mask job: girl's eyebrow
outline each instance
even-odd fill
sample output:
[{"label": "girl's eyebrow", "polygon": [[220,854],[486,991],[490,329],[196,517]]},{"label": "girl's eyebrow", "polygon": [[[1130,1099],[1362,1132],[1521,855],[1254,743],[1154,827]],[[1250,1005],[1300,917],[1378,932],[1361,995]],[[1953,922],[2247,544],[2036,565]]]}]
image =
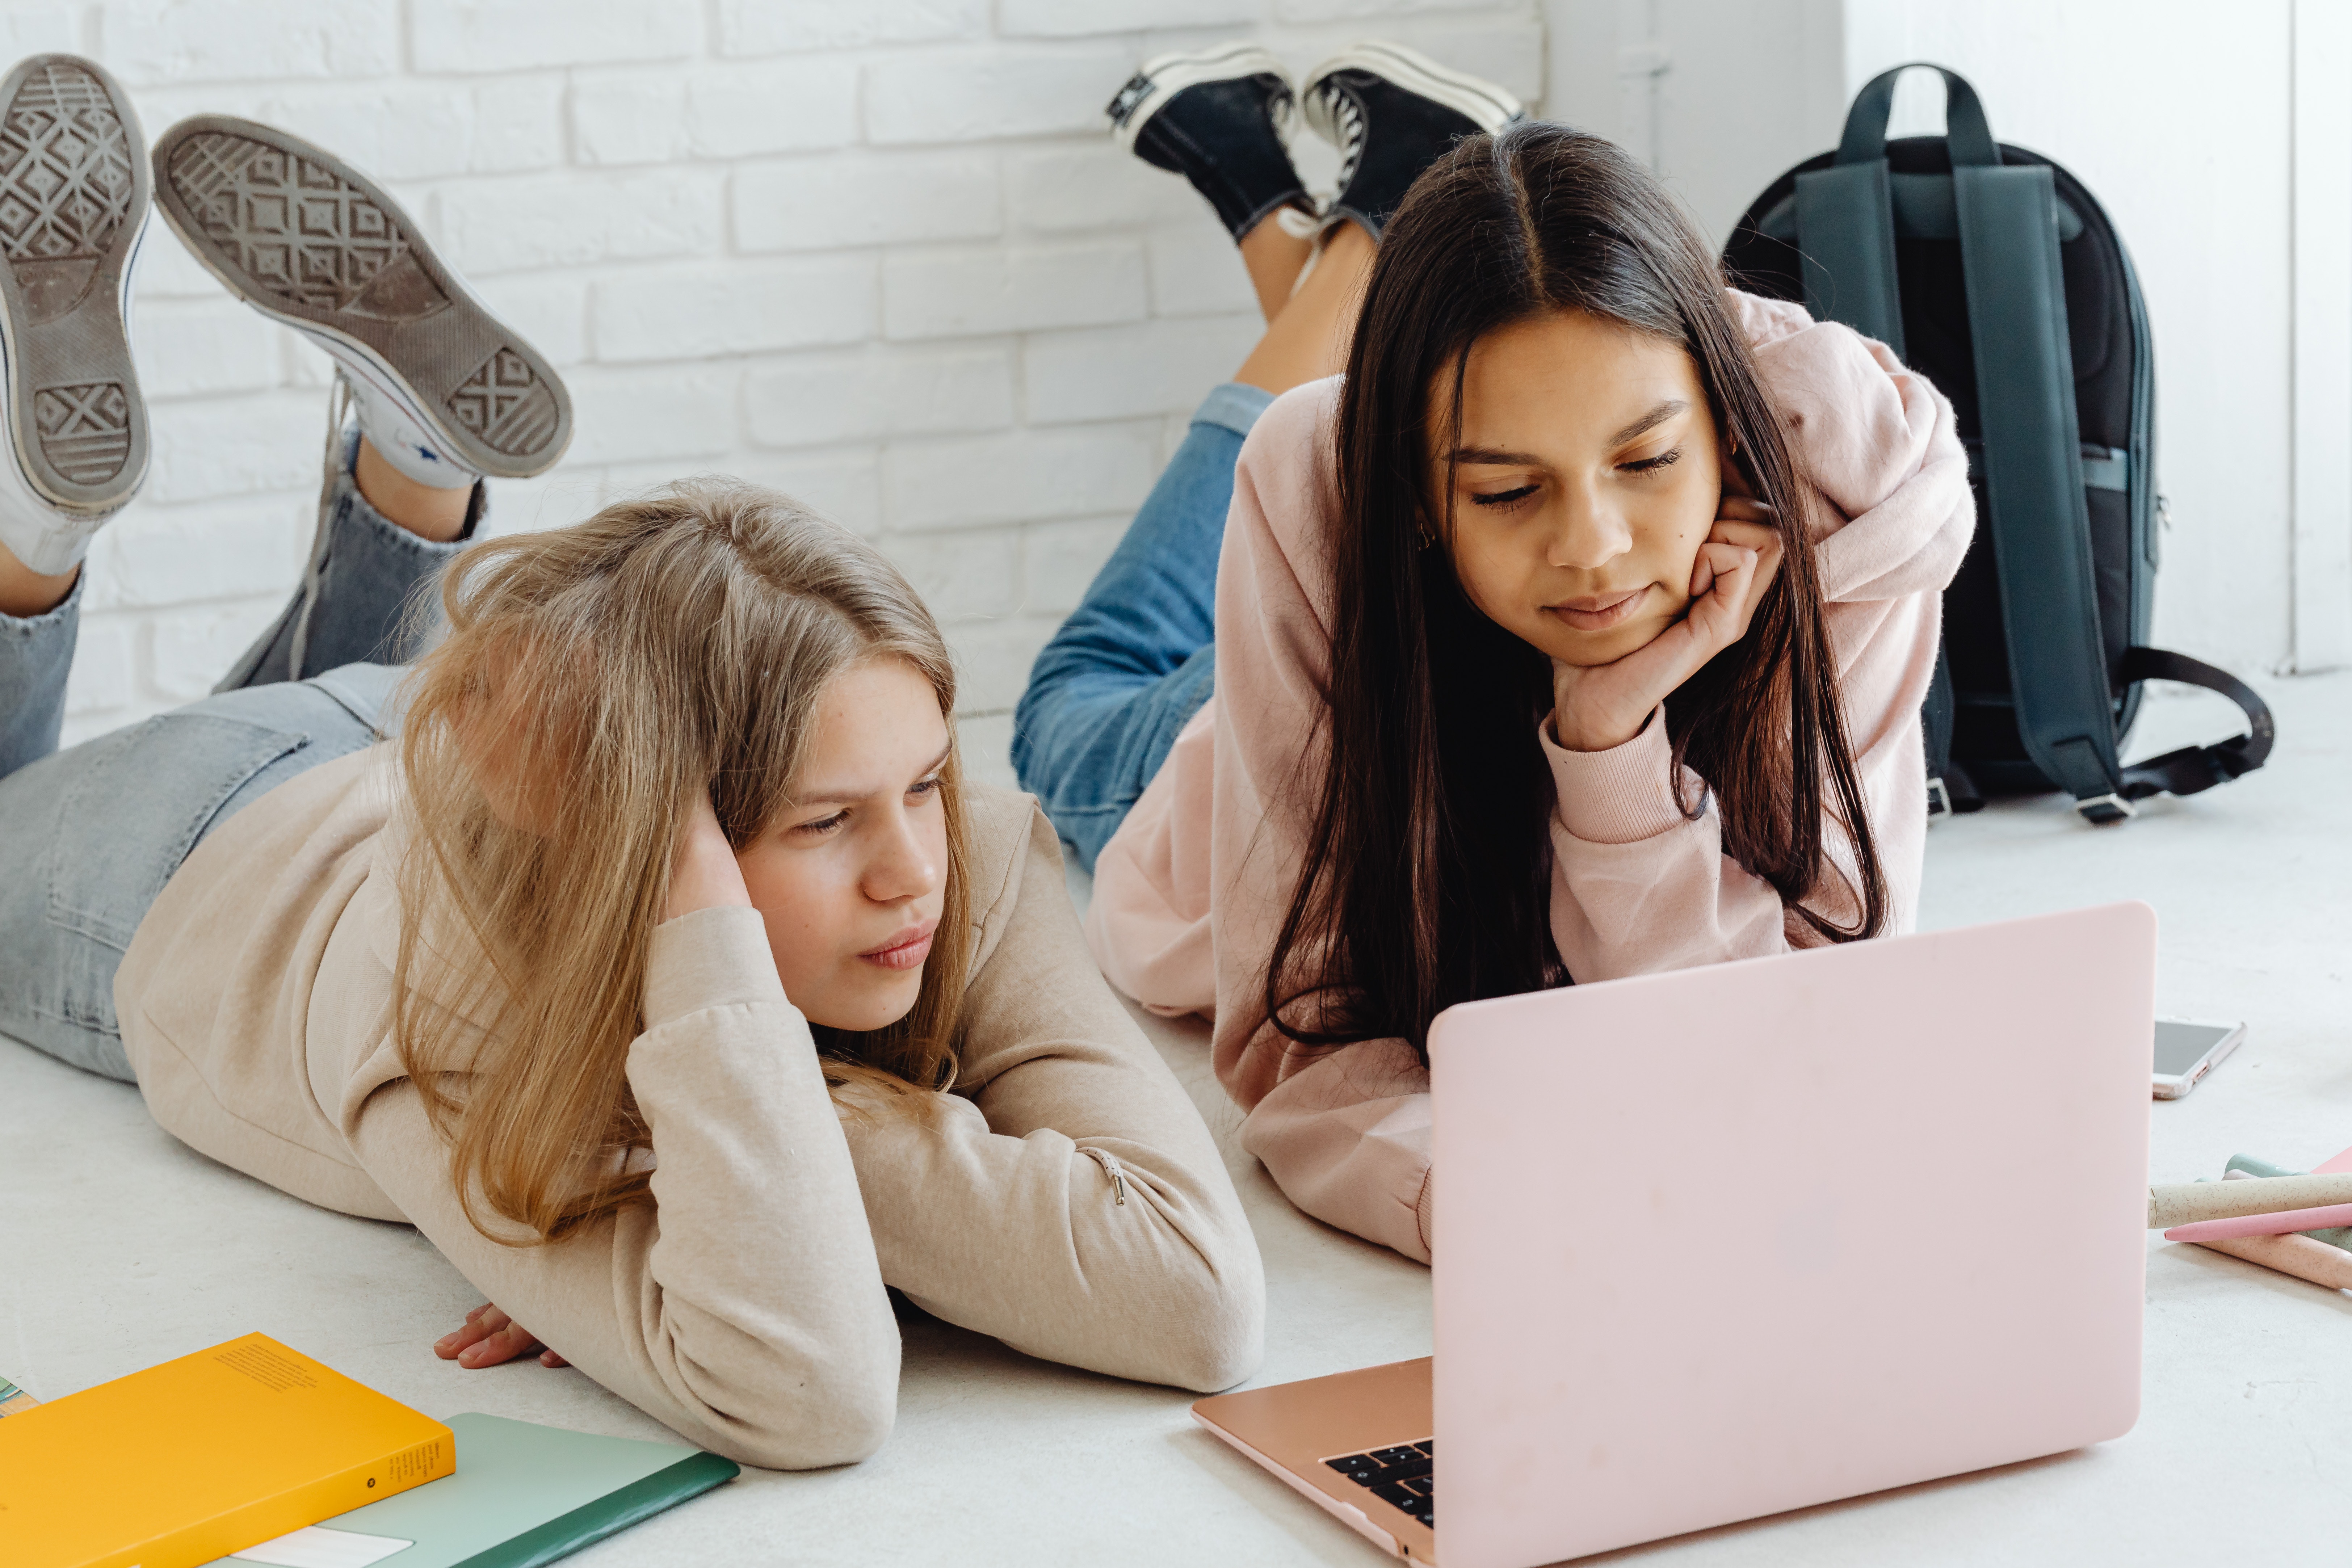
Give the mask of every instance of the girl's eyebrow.
[{"label": "girl's eyebrow", "polygon": [[[1544,467],[1543,459],[1532,454],[1475,447],[1456,447],[1450,455],[1454,464],[1469,466]],[[1685,400],[1669,398],[1658,404],[1611,436],[1607,444],[1612,447],[1629,443],[1664,421],[1686,411],[1689,405]]]},{"label": "girl's eyebrow", "polygon": [[[810,792],[792,801],[793,809],[803,809],[820,805],[842,805],[892,792],[889,786],[863,787],[844,785],[830,785],[825,788]],[[947,760],[953,743],[951,739],[917,775],[918,779],[938,770]]]},{"label": "girl's eyebrow", "polygon": [[1636,438],[1664,421],[1686,411],[1689,405],[1685,400],[1670,398],[1660,403],[1611,436],[1608,444],[1612,447],[1621,446]]}]

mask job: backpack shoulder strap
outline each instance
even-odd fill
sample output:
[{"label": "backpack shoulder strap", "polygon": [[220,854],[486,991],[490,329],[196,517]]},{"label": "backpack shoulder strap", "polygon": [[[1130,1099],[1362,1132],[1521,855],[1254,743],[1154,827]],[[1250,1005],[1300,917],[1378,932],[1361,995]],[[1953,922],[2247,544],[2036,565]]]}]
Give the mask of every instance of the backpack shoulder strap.
[{"label": "backpack shoulder strap", "polygon": [[2076,809],[2094,823],[2128,816],[2116,747],[2116,711],[2102,638],[2085,500],[2053,176],[2048,165],[2000,165],[1967,162],[1956,143],[1953,178],[1985,456],[1986,494],[2020,737],[2036,766],[2076,798]]},{"label": "backpack shoulder strap", "polygon": [[1898,359],[1907,359],[1902,317],[1885,134],[1896,80],[1911,68],[1937,69],[1948,84],[1947,138],[1955,162],[1999,163],[1997,147],[1972,88],[1955,73],[1916,62],[1885,71],[1864,86],[1853,100],[1832,167],[1797,174],[1795,195],[1804,304],[1815,320],[1838,321],[1886,344]]},{"label": "backpack shoulder strap", "polygon": [[1957,715],[1956,698],[1946,649],[1939,637],[1937,659],[1928,694],[1922,707],[1923,734],[1930,820],[1981,809],[1986,803],[1964,767],[1951,754]]},{"label": "backpack shoulder strap", "polygon": [[2159,648],[2135,646],[2126,653],[2121,672],[2126,680],[2163,679],[2201,687],[2231,699],[2248,717],[2248,732],[2212,745],[2182,748],[2122,770],[2120,794],[2126,801],[2137,801],[2163,792],[2181,796],[2195,794],[2243,775],[2263,765],[2274,742],[2274,721],[2266,704],[2254,691],[2224,671],[2185,655]]}]

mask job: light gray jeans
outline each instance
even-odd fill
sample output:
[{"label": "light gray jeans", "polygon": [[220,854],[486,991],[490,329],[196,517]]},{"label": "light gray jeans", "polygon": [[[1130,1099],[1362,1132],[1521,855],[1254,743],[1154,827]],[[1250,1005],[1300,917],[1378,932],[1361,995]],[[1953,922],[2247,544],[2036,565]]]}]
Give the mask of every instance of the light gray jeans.
[{"label": "light gray jeans", "polygon": [[[233,689],[61,752],[57,747],[79,618],[79,584],[58,608],[31,619],[0,616],[0,1032],[99,1074],[131,1080],[111,994],[116,969],[141,920],[172,875],[208,832],[280,783],[376,742],[385,707],[421,626],[407,612],[462,543],[433,544],[385,520],[356,490],[346,445],[341,470],[324,495],[315,594],[306,586],[232,675]],[[470,538],[484,508],[478,485],[466,532]],[[298,633],[305,644],[301,671],[288,668]]]}]

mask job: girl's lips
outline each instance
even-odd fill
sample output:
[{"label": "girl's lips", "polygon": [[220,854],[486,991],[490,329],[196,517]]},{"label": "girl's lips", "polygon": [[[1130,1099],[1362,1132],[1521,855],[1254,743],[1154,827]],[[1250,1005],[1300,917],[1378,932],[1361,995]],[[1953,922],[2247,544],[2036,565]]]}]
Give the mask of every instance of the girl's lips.
[{"label": "girl's lips", "polygon": [[1616,598],[1601,597],[1557,604],[1548,606],[1546,610],[1575,629],[1588,631],[1605,630],[1629,618],[1647,595],[1649,585],[1645,584]]},{"label": "girl's lips", "polygon": [[919,968],[926,960],[930,950],[938,921],[934,919],[895,939],[889,944],[857,955],[863,960],[887,969],[906,970]]}]

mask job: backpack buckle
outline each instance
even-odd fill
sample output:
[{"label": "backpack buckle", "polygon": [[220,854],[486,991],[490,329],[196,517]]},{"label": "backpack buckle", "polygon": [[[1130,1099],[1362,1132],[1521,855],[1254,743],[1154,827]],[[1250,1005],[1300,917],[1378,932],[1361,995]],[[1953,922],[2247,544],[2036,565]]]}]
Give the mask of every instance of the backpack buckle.
[{"label": "backpack buckle", "polygon": [[1954,815],[1951,795],[1944,778],[1939,775],[1927,779],[1927,817],[1930,823]]},{"label": "backpack buckle", "polygon": [[2110,825],[2128,819],[2136,815],[2137,806],[2119,794],[2110,793],[2076,801],[2073,808],[2088,822],[2097,826]]}]

